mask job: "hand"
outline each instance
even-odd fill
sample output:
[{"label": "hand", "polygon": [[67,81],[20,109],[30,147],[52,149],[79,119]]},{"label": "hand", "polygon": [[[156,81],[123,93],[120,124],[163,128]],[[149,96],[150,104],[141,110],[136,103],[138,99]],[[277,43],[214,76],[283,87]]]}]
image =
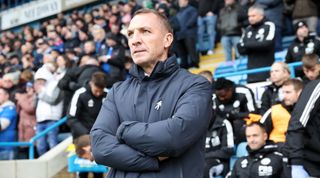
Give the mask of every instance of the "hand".
[{"label": "hand", "polygon": [[308,173],[307,173],[302,165],[292,165],[291,168],[291,172],[292,178],[307,178],[309,177]]},{"label": "hand", "polygon": [[210,11],[208,12],[207,12],[206,16],[213,16],[214,14],[214,13]]},{"label": "hand", "polygon": [[213,176],[213,177],[218,176],[223,172],[224,168],[223,164],[219,164],[210,168],[209,173],[210,177]]},{"label": "hand", "polygon": [[169,158],[170,157],[160,157],[162,156],[158,157],[159,162],[160,161],[163,161]]}]

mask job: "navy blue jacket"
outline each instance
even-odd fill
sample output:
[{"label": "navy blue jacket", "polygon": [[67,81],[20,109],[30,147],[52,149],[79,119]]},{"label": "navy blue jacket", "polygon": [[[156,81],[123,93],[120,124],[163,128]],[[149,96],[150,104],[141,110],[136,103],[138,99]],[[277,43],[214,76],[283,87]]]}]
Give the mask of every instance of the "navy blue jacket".
[{"label": "navy blue jacket", "polygon": [[[133,178],[137,177],[142,178],[164,177],[173,178],[186,178],[203,177],[204,160],[205,146],[205,136],[211,114],[212,103],[211,96],[211,87],[208,81],[202,77],[191,74],[185,70],[180,68],[176,61],[176,57],[171,57],[164,61],[157,64],[150,77],[145,76],[144,71],[135,64],[130,71],[133,77],[123,82],[116,83],[108,94],[91,132],[91,136],[92,152],[97,163],[113,167],[107,177],[126,178]],[[166,161],[158,161],[158,156],[169,157]]]}]

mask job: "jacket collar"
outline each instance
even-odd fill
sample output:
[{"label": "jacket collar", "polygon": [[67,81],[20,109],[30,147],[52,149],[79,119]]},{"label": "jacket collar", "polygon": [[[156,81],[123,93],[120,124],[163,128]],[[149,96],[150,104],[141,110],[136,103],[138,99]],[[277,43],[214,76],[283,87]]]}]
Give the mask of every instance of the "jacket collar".
[{"label": "jacket collar", "polygon": [[176,60],[176,56],[173,55],[164,61],[159,61],[156,65],[150,76],[146,76],[145,73],[141,67],[135,64],[132,67],[129,72],[133,77],[138,79],[139,80],[150,80],[168,76],[177,70],[179,67]]}]

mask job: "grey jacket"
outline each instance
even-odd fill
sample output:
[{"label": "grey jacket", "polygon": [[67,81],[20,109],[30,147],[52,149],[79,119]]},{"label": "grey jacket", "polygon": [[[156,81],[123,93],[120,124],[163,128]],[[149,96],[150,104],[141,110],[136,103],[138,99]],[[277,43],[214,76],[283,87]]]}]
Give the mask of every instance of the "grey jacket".
[{"label": "grey jacket", "polygon": [[[109,178],[180,178],[188,178],[203,177],[205,136],[211,114],[212,103],[211,98],[211,87],[208,81],[202,77],[191,74],[185,70],[179,68],[175,57],[170,57],[166,61],[158,63],[150,77],[146,77],[143,70],[135,64],[130,72],[134,78],[115,84],[106,99],[91,131],[91,136],[92,152],[97,163],[112,167],[108,175]],[[167,160],[161,161],[157,160],[158,156],[169,157]]]}]

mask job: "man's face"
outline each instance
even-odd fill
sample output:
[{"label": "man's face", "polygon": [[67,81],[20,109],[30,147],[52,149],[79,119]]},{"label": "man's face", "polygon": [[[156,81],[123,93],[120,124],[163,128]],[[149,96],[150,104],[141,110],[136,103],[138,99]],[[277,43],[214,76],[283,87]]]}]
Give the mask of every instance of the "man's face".
[{"label": "man's face", "polygon": [[317,65],[311,68],[309,68],[303,67],[303,71],[306,77],[310,80],[315,80],[319,77],[320,73],[320,64],[317,64]]},{"label": "man's face", "polygon": [[257,150],[263,147],[266,143],[267,137],[267,133],[266,133],[257,125],[253,125],[251,126],[246,128],[246,138],[249,146],[251,150]]},{"label": "man's face", "polygon": [[271,82],[275,83],[277,86],[277,84],[281,85],[285,80],[289,79],[290,75],[281,65],[282,64],[276,63],[274,65],[273,63],[270,73],[270,78]]},{"label": "man's face", "polygon": [[155,65],[159,61],[164,61],[168,57],[167,51],[170,46],[172,42],[173,38],[172,34],[167,31],[164,26],[156,15],[151,13],[145,13],[143,14],[139,14],[133,17],[128,28],[128,42],[130,49],[131,55],[134,62],[135,63],[144,69]]},{"label": "man's face", "polygon": [[232,93],[232,88],[228,89],[224,89],[218,90],[217,89],[216,94],[221,103],[226,103],[230,101],[232,97],[233,91]]},{"label": "man's face", "polygon": [[295,91],[294,86],[292,85],[285,85],[283,86],[282,87],[283,97],[283,101],[286,106],[290,106],[294,105],[297,101],[301,92],[302,91]]},{"label": "man's face", "polygon": [[104,88],[100,88],[95,85],[92,83],[90,83],[91,91],[94,96],[98,98],[102,96],[104,92]]},{"label": "man's face", "polygon": [[296,33],[298,37],[302,37],[303,38],[308,37],[309,33],[309,31],[308,27],[304,26],[298,28]]},{"label": "man's face", "polygon": [[262,20],[263,19],[263,15],[261,15],[258,11],[253,9],[254,10],[250,10],[248,13],[248,19],[250,24],[252,25],[256,24]]}]

